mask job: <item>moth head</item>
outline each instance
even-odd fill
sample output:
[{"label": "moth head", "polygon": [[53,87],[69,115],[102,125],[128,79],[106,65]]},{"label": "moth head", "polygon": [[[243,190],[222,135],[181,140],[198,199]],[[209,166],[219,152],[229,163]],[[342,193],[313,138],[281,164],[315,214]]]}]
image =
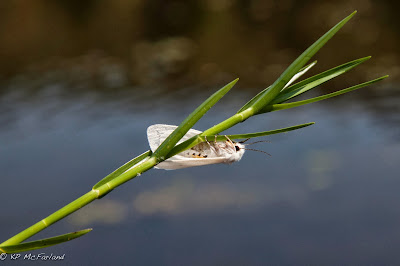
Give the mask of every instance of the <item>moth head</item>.
[{"label": "moth head", "polygon": [[243,145],[239,143],[235,143],[234,145],[236,152],[238,152],[243,149],[244,149],[244,145]]},{"label": "moth head", "polygon": [[243,144],[236,142],[238,143],[234,143],[234,147],[235,147],[236,154],[240,155],[240,157],[243,156],[243,155],[245,151],[245,146]]}]

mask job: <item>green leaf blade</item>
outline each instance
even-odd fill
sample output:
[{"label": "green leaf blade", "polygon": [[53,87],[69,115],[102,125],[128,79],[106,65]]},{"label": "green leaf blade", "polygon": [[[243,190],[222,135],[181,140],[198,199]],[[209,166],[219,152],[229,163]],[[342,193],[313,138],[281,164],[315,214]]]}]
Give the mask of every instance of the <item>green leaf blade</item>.
[{"label": "green leaf blade", "polygon": [[204,114],[224,96],[236,83],[239,79],[235,79],[235,80],[226,85],[212,95],[198,107],[177,127],[164,141],[157,149],[154,153],[153,156],[159,161],[166,159],[166,155],[173,149],[176,144],[193,126]]},{"label": "green leaf blade", "polygon": [[54,237],[39,240],[13,245],[4,246],[0,246],[0,252],[5,253],[11,254],[12,253],[16,253],[33,250],[44,248],[55,245],[59,244],[75,239],[84,235],[92,231],[91,227],[90,229],[86,229],[75,232],[65,234]]},{"label": "green leaf blade", "polygon": [[231,139],[247,139],[265,136],[282,133],[284,133],[295,130],[310,126],[316,123],[314,122],[308,122],[310,123],[301,124],[284,128],[267,131],[251,133],[242,134],[226,135],[217,135],[215,139],[215,134],[214,136],[206,136],[202,137],[204,142],[206,138],[208,141],[213,141],[216,139],[218,141],[222,141],[226,140],[226,136],[227,137]]}]

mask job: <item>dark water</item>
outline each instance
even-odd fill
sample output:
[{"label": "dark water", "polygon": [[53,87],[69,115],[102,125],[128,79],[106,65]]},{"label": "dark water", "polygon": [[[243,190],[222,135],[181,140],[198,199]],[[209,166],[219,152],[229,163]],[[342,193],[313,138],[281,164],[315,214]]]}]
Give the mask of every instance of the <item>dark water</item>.
[{"label": "dark water", "polygon": [[[397,54],[391,48],[398,40],[398,24],[385,27],[392,16],[389,4],[370,1],[360,17],[323,52],[314,74],[355,58],[372,54],[377,58],[367,67],[322,87],[312,95],[345,87],[384,74],[390,74],[392,78],[377,85],[331,100],[294,109],[257,116],[231,129],[228,133],[257,132],[314,121],[316,125],[296,131],[264,138],[272,142],[253,146],[272,155],[247,151],[240,162],[230,165],[214,165],[175,171],[151,170],[37,235],[36,239],[92,227],[93,231],[80,239],[31,253],[66,254],[63,263],[86,265],[230,265],[399,264],[400,226],[400,192],[399,83]],[[103,11],[107,7],[91,2],[85,9],[75,9],[71,3],[57,6],[9,4],[4,14],[23,14],[37,34],[50,25],[40,23],[62,11],[65,17],[58,20],[59,36],[39,35],[54,41],[46,48],[37,40],[2,50],[8,59],[1,62],[0,135],[1,203],[0,236],[5,240],[90,190],[92,185],[126,161],[147,150],[146,128],[155,123],[178,124],[211,93],[237,76],[245,78],[194,127],[202,131],[235,113],[244,103],[277,76],[264,77],[262,73],[277,71],[289,63],[321,33],[352,10],[352,2],[320,28],[310,22],[302,24],[306,11],[292,3],[280,10],[281,18],[273,16],[265,18],[242,1],[209,2],[207,9],[196,1],[174,1],[175,8],[156,0],[149,6],[139,1],[127,11],[116,4],[109,4],[110,12]],[[183,9],[192,11],[193,24],[170,26],[167,16],[147,21],[146,12],[170,12]],[[357,29],[368,22],[369,27],[389,38],[364,39],[365,46],[355,48]],[[119,39],[109,43],[113,30],[107,27],[110,13],[116,16],[115,25],[121,25]],[[263,33],[276,39],[267,49],[259,49],[260,42],[266,44]],[[140,15],[142,24],[123,22],[123,18],[137,18],[129,13]],[[76,43],[72,47],[70,38],[63,46],[60,35],[73,36]],[[2,19],[13,25],[25,24],[9,16]],[[9,42],[23,36],[21,27],[9,38]],[[299,31],[306,34],[304,39],[284,35]],[[237,57],[236,61],[223,54],[224,47]],[[249,1],[261,8],[267,1]],[[309,21],[318,9],[307,11]],[[103,24],[96,18],[108,13]],[[135,59],[126,57],[127,50],[136,55]],[[243,42],[235,43],[237,30]],[[98,28],[103,29],[104,35],[95,35]],[[275,46],[290,49],[277,52]],[[254,47],[236,53],[242,47]],[[305,1],[305,6],[312,6],[312,1]],[[225,30],[232,23],[235,30]],[[166,28],[159,28],[163,19]],[[270,54],[276,55],[262,63]],[[74,14],[73,19],[64,14]],[[234,15],[241,15],[233,22]],[[274,21],[275,28],[268,25]]]}]

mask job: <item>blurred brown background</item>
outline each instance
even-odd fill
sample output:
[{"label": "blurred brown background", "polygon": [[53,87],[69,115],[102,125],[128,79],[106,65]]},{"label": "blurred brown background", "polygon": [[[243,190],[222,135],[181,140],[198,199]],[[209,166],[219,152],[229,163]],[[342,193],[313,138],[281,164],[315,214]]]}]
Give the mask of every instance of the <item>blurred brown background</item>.
[{"label": "blurred brown background", "polygon": [[396,12],[398,5],[390,1],[357,0],[343,1],[298,1],[286,0],[280,1],[244,0],[163,0],[71,1],[55,0],[20,1],[16,0],[0,2],[0,73],[3,80],[22,73],[34,79],[43,74],[57,70],[67,71],[70,79],[83,79],[94,82],[104,79],[115,82],[114,86],[130,83],[144,85],[151,85],[162,82],[166,85],[181,86],[200,83],[213,84],[234,77],[240,77],[242,86],[264,86],[274,80],[291,61],[329,28],[354,10],[360,11],[317,56],[321,69],[369,55],[373,56],[373,61],[351,76],[356,82],[389,73],[392,80],[399,80],[398,51],[400,29]]}]

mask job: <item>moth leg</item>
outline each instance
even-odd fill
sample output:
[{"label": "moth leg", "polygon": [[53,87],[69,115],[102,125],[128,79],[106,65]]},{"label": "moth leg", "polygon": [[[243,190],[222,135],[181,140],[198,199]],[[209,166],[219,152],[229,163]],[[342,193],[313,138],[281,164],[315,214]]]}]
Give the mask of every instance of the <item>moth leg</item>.
[{"label": "moth leg", "polygon": [[221,146],[217,141],[217,135],[215,135],[215,141],[214,141],[217,146],[221,149],[225,148]]},{"label": "moth leg", "polygon": [[211,147],[211,145],[207,139],[206,135],[205,138],[205,140],[207,144]]},{"label": "moth leg", "polygon": [[[217,151],[213,145],[211,145],[209,141],[208,141],[206,136],[205,135],[205,140],[208,145],[209,145],[210,149],[212,149],[214,152],[215,153],[217,154]],[[216,140],[216,136],[215,134],[215,138]]]},{"label": "moth leg", "polygon": [[227,144],[228,142],[232,147],[236,147],[235,146],[231,139],[226,135],[224,135],[227,140]]}]

